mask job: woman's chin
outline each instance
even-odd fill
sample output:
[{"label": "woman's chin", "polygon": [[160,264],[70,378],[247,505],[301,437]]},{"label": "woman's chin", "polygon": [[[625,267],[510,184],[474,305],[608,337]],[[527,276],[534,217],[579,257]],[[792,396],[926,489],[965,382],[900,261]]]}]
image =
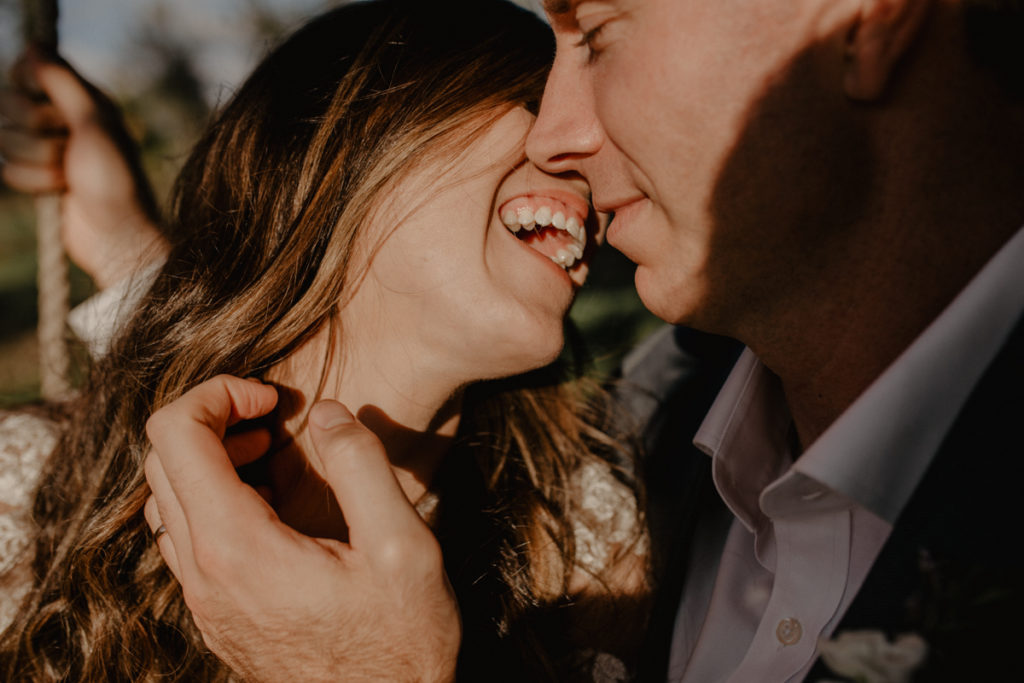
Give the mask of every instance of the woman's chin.
[{"label": "woman's chin", "polygon": [[563,336],[559,334],[556,344],[555,340],[523,345],[514,353],[510,353],[502,357],[493,357],[489,360],[483,359],[475,365],[479,370],[477,380],[499,379],[527,373],[545,367],[558,359],[564,344]]}]

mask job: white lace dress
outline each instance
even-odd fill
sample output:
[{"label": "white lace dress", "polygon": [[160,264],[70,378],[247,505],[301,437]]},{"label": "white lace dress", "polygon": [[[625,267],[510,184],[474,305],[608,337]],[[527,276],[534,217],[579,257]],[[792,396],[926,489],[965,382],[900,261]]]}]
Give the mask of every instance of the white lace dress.
[{"label": "white lace dress", "polygon": [[55,446],[57,428],[53,422],[28,413],[0,411],[0,632],[8,626],[20,602],[31,586],[32,578],[30,573],[32,526],[29,516],[33,493],[45,459]]}]

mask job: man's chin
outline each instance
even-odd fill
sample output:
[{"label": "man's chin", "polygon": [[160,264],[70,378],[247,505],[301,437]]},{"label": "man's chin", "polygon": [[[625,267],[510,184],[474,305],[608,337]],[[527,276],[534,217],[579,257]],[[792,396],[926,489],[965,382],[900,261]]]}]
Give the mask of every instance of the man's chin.
[{"label": "man's chin", "polygon": [[638,265],[634,278],[635,287],[640,298],[646,308],[652,313],[666,322],[673,324],[692,324],[694,309],[692,295],[695,289],[680,286],[672,287],[667,286],[666,278],[662,277],[654,270],[642,265]]}]

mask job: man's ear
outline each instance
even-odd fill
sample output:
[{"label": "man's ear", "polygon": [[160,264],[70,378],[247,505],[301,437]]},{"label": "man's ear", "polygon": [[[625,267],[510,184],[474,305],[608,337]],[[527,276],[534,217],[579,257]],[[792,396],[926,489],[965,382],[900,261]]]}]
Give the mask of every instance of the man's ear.
[{"label": "man's ear", "polygon": [[924,21],[934,4],[935,0],[861,0],[861,10],[847,36],[844,89],[848,97],[857,100],[871,101],[880,97],[898,65],[919,33]]}]

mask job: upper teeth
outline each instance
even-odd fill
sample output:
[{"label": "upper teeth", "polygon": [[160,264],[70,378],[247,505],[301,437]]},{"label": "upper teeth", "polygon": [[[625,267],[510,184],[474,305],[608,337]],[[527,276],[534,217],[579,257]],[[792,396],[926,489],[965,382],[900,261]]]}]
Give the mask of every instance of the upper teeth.
[{"label": "upper teeth", "polygon": [[517,233],[521,230],[533,230],[536,226],[545,227],[550,226],[568,233],[575,240],[566,247],[558,251],[552,260],[566,268],[571,267],[577,260],[581,259],[586,245],[586,229],[574,215],[567,218],[561,210],[554,210],[547,206],[542,206],[534,210],[528,207],[521,207],[517,209],[506,209],[502,214],[501,219],[504,225],[513,233]]}]

